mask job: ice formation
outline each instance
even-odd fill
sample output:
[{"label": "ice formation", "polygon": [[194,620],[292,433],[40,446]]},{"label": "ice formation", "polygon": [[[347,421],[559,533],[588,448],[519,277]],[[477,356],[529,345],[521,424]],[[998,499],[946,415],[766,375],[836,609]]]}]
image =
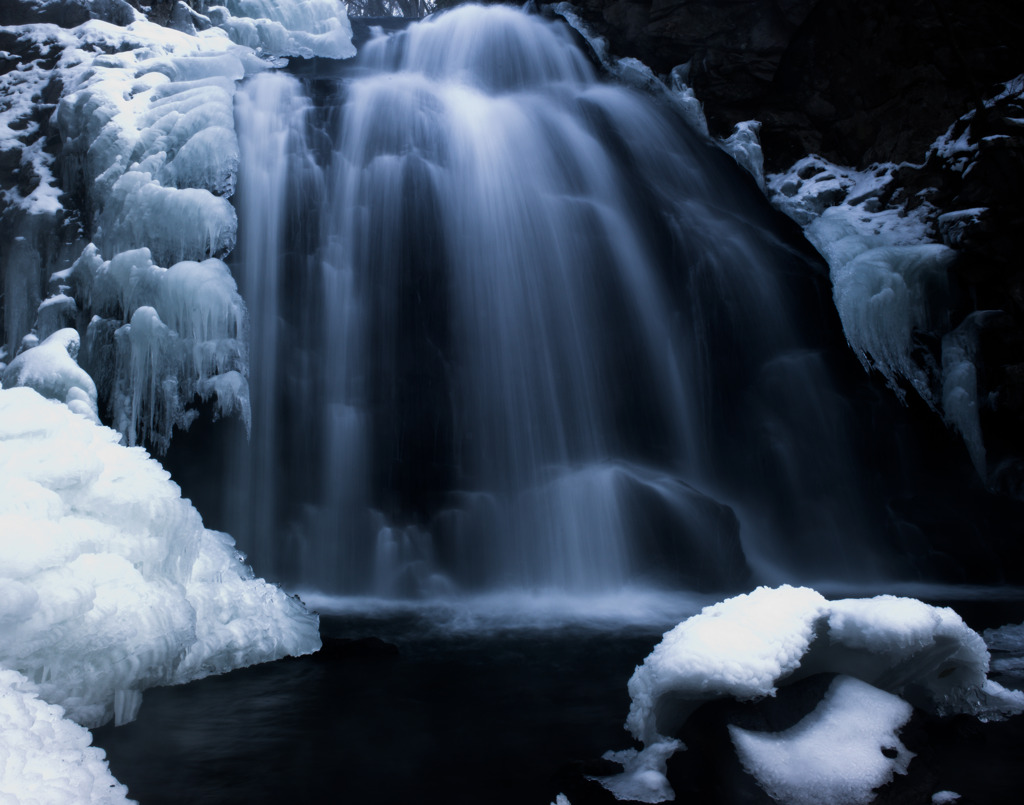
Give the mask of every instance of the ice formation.
[{"label": "ice formation", "polygon": [[[166,27],[156,25],[126,4],[113,2],[82,4],[60,19],[92,18],[69,30],[50,24],[15,25],[9,32],[44,56],[0,78],[0,86],[11,99],[0,114],[0,148],[18,152],[36,187],[6,192],[3,200],[31,216],[51,215],[50,228],[64,205],[52,171],[54,156],[45,150],[46,127],[33,120],[42,96],[56,87],[62,92],[49,126],[59,137],[64,191],[81,203],[86,230],[92,239],[73,283],[59,272],[38,310],[33,334],[31,318],[18,311],[38,303],[39,246],[29,237],[9,264],[4,288],[8,356],[42,341],[41,352],[23,362],[38,367],[46,356],[52,365],[56,347],[45,340],[64,327],[77,328],[84,342],[81,369],[64,359],[64,375],[90,373],[117,426],[132,444],[146,440],[159,450],[165,449],[174,426],[187,427],[193,415],[188,409],[195,395],[212,400],[217,414],[238,413],[249,420],[243,327],[244,310],[220,258],[234,248],[237,222],[231,203],[239,162],[233,107],[238,82],[290,56],[345,58],[354,54],[345,6],[335,0],[294,0],[274,3],[244,0],[211,9],[208,17],[178,2]],[[193,317],[190,303],[211,293],[231,308],[228,318],[211,319],[209,306]],[[156,290],[157,266],[172,266]],[[95,285],[83,277],[87,263],[97,274]]]},{"label": "ice formation", "polygon": [[87,802],[96,805],[112,805],[129,802],[126,788],[111,775],[102,749],[91,746],[92,736],[85,728],[65,718],[62,708],[39,699],[35,685],[16,671],[0,668],[0,801],[7,803],[46,803],[50,805],[80,805]]},{"label": "ice formation", "polygon": [[880,200],[891,188],[898,165],[877,165],[863,172],[841,167],[813,155],[796,162],[786,174],[775,174],[768,180],[769,195],[776,206],[803,226],[807,237],[829,263],[834,297],[847,340],[866,369],[878,369],[898,396],[903,397],[901,382],[906,382],[930,405],[935,402],[927,373],[912,359],[914,331],[945,325],[939,318],[947,306],[947,270],[955,253],[946,246],[930,242],[928,218],[935,210],[923,203],[911,214],[883,206]]},{"label": "ice formation", "polygon": [[268,55],[310,57],[315,56],[342,59],[355,55],[355,49],[351,42],[352,33],[345,5],[337,0],[227,0],[226,6],[230,14],[223,14],[223,9],[211,10],[211,17],[230,34],[233,40]]},{"label": "ice formation", "polygon": [[763,192],[766,188],[764,173],[764,163],[762,149],[759,138],[760,123],[756,120],[737,122],[731,135],[721,142],[721,147],[743,168],[753,177]]},{"label": "ice formation", "polygon": [[[942,320],[950,306],[946,275],[956,252],[991,213],[987,208],[975,207],[941,213],[929,201],[935,193],[928,187],[909,198],[902,195],[900,174],[918,170],[921,165],[884,163],[860,170],[835,165],[813,154],[768,179],[768,195],[773,204],[796,221],[830,266],[835,300],[847,339],[865,368],[878,370],[901,399],[908,384],[961,435],[980,478],[987,479],[986,455],[978,413],[977,373],[974,364],[977,327],[984,310],[962,322]],[[940,164],[952,172],[968,174],[977,157],[979,148],[972,110],[960,118],[923,154],[922,164]],[[1005,83],[1001,92],[984,102],[988,109],[1024,94],[1024,75]],[[941,354],[931,354],[914,341],[919,330],[941,338]]]},{"label": "ice formation", "polygon": [[131,445],[147,442],[162,452],[169,445],[174,427],[187,428],[195,414],[189,409],[194,396],[215,400],[217,414],[238,413],[248,427],[249,403],[244,305],[227,265],[214,257],[201,262],[183,261],[165,269],[154,265],[148,249],[144,248],[121,253],[104,263],[91,243],[76,263],[58,278],[88,300],[88,307],[95,313],[87,331],[87,366],[110,388],[109,405],[114,424]]},{"label": "ice formation", "polygon": [[975,364],[980,329],[986,317],[994,315],[993,311],[979,311],[969,315],[957,328],[944,336],[942,342],[942,407],[946,421],[962,435],[972,462],[979,476],[984,480],[987,474],[986,453],[980,423],[977,386],[977,370]]},{"label": "ice formation", "polygon": [[991,666],[992,671],[1014,677],[1018,679],[1024,678],[1024,624],[1010,624],[998,628],[988,629],[982,634],[992,655]]},{"label": "ice formation", "polygon": [[146,687],[184,682],[261,661],[318,650],[317,618],[279,589],[253,577],[227,535],[205,530],[199,515],[161,467],[140,448],[122,447],[117,432],[97,425],[25,387],[0,392],[0,665],[27,675],[45,701],[63,706],[71,718],[85,726],[132,719]]},{"label": "ice formation", "polygon": [[838,676],[814,711],[788,730],[777,733],[755,732],[730,725],[729,732],[743,766],[775,800],[790,805],[865,805],[874,799],[874,789],[890,781],[896,773],[905,774],[914,755],[898,739],[898,732],[910,719],[912,707],[900,698],[850,676]]},{"label": "ice formation", "polygon": [[139,20],[127,29],[92,20],[77,29],[82,45],[65,49],[61,62],[65,90],[53,119],[61,138],[67,190],[87,197],[94,240],[102,253],[109,256],[146,245],[161,264],[227,254],[235,243],[236,217],[226,197],[233,191],[238,159],[232,108],[235,84],[259,64],[248,50],[232,44],[222,30],[211,29],[192,36]]},{"label": "ice formation", "polygon": [[668,632],[628,682],[631,704],[625,727],[646,746],[641,752],[617,759],[626,760],[626,774],[603,781],[611,790],[627,776],[636,779],[640,770],[649,793],[645,801],[662,801],[665,752],[678,728],[704,702],[726,696],[746,701],[775,695],[779,686],[821,673],[842,673],[939,715],[967,712],[983,720],[1003,718],[1024,711],[1024,693],[1009,691],[987,677],[990,656],[984,642],[952,609],[933,607],[916,600],[885,595],[873,598],[829,601],[812,589],[787,587],[763,588],[710,606]]}]

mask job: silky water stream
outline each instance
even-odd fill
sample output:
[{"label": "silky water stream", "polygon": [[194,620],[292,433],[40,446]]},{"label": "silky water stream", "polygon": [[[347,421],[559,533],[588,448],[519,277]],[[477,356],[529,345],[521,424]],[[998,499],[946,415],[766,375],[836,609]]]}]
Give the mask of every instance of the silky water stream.
[{"label": "silky water stream", "polygon": [[300,588],[340,594],[417,597],[510,590],[604,593],[632,587],[702,590],[737,588],[757,576],[874,578],[889,561],[872,541],[842,411],[821,356],[816,314],[800,309],[821,279],[784,238],[743,172],[686,127],[673,105],[601,80],[566,28],[506,7],[465,6],[367,43],[338,79],[305,83],[283,72],[258,75],[241,94],[237,111],[242,157],[239,200],[241,242],[234,268],[251,315],[253,431],[227,476],[228,526],[260,571]]}]

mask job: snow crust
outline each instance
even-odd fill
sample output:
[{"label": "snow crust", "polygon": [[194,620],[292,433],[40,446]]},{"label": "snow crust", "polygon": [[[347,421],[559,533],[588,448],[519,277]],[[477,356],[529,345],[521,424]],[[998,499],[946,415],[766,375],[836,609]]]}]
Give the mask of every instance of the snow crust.
[{"label": "snow crust", "polygon": [[910,719],[913,709],[907,702],[853,677],[840,675],[836,678],[817,707],[792,728],[778,733],[755,732],[730,725],[729,732],[743,766],[775,800],[790,805],[865,805],[874,799],[873,789],[891,781],[896,773],[905,774],[914,755],[899,741],[898,732]]},{"label": "snow crust", "polygon": [[984,641],[951,609],[934,607],[913,599],[884,595],[872,598],[829,601],[813,589],[785,586],[777,588],[764,587],[708,607],[669,631],[628,681],[631,704],[625,727],[646,747],[628,762],[626,774],[601,780],[612,791],[622,777],[635,777],[640,769],[650,797],[658,796],[665,744],[702,702],[727,696],[746,701],[774,695],[780,686],[820,673],[845,674],[936,714],[968,713],[984,720],[1004,718],[1024,711],[1024,693],[1007,690],[988,678],[989,654]]},{"label": "snow crust", "polygon": [[36,687],[25,676],[0,667],[0,801],[7,803],[45,803],[49,805],[79,805],[83,803],[106,805],[129,802],[126,788],[111,775],[103,750],[91,745],[92,737],[88,730],[65,718],[62,708],[39,699]]},{"label": "snow crust", "polygon": [[254,663],[318,650],[317,617],[279,589],[253,577],[227,535],[205,529],[199,515],[162,468],[141,449],[118,445],[120,436],[23,387],[0,391],[0,666],[17,670],[31,680],[44,700],[64,707],[69,717],[86,726],[131,720],[141,702],[141,691],[151,686],[181,683]]}]

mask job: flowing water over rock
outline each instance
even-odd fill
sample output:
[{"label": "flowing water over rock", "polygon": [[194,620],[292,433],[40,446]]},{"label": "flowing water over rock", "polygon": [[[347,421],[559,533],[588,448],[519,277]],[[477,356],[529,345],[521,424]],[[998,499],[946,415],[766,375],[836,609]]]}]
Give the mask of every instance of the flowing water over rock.
[{"label": "flowing water over rock", "polygon": [[650,583],[690,589],[723,589],[746,584],[752,568],[758,578],[864,577],[877,572],[839,405],[795,300],[814,285],[806,265],[780,238],[738,168],[687,128],[670,104],[600,80],[565,28],[508,8],[466,6],[371,41],[337,80],[305,83],[281,72],[257,76],[241,94],[237,110],[242,162],[239,202],[241,242],[234,269],[251,314],[253,433],[228,484],[237,503],[229,526],[261,572],[330,592],[414,595],[511,588],[594,592]]}]

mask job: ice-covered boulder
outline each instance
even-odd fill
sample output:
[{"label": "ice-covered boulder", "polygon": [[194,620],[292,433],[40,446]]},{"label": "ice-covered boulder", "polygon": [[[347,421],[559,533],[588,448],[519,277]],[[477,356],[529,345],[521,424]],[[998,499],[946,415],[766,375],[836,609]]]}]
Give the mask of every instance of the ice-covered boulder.
[{"label": "ice-covered boulder", "polygon": [[279,589],[253,577],[227,535],[205,530],[200,517],[162,467],[141,449],[121,446],[117,432],[97,425],[24,387],[0,391],[0,665],[27,675],[45,701],[63,706],[72,719],[87,726],[131,720],[141,701],[141,690],[156,685],[176,684],[254,663],[318,650],[317,617]]},{"label": "ice-covered boulder", "polygon": [[[689,716],[704,702],[728,696],[745,702],[776,695],[778,688],[818,674],[834,673],[853,678],[939,716],[965,712],[986,721],[1024,712],[1024,693],[1008,690],[988,678],[989,656],[985,643],[952,609],[934,607],[916,600],[885,595],[869,599],[828,600],[812,589],[785,586],[775,589],[764,587],[708,607],[668,632],[629,680],[631,706],[625,726],[646,748],[617,753],[612,758],[624,764],[625,773],[605,782],[610,789],[644,801],[662,801],[668,785],[664,778],[666,757],[681,746],[674,736]],[[807,717],[829,735],[844,727],[822,727],[861,707],[844,705],[848,692],[832,696],[819,715]],[[849,694],[855,699],[879,700],[892,718],[882,717],[866,734],[872,737],[894,729],[896,708],[883,704],[891,700],[858,691]],[[765,740],[741,740],[753,765],[770,752]],[[776,739],[777,749],[794,736]]]}]

